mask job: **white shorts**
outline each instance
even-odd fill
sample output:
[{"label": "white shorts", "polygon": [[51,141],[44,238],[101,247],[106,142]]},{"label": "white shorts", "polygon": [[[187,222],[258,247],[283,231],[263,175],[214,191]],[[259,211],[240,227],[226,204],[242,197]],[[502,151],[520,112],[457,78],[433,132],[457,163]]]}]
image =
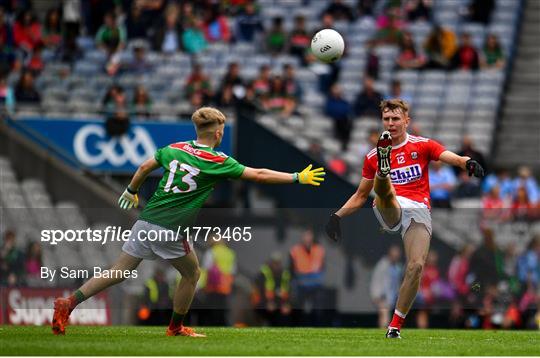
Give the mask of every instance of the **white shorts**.
[{"label": "white shorts", "polygon": [[181,236],[176,239],[174,231],[142,220],[137,220],[131,230],[130,238],[123,245],[122,250],[129,255],[139,258],[153,260],[159,257],[166,259],[172,259],[182,257],[190,253],[193,249],[188,240]]},{"label": "white shorts", "polygon": [[421,202],[414,201],[405,197],[397,196],[397,200],[401,208],[401,218],[399,223],[397,223],[392,229],[387,225],[377,207],[373,205],[374,212],[376,217],[384,230],[388,232],[397,232],[401,231],[401,236],[403,237],[411,224],[411,220],[414,220],[415,222],[424,224],[431,237],[432,231],[431,216],[429,207],[425,204]]}]

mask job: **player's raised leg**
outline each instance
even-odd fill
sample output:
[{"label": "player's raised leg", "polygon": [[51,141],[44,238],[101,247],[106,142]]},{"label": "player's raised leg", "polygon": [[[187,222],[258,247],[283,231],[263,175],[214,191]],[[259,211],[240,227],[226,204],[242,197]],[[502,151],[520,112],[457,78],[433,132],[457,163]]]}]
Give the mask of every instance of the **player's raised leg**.
[{"label": "player's raised leg", "polygon": [[377,145],[378,170],[374,180],[374,190],[376,195],[375,204],[383,219],[389,228],[393,228],[400,222],[401,216],[401,209],[396,197],[396,193],[390,179],[392,142],[392,138],[389,131],[384,131],[379,138]]},{"label": "player's raised leg", "polygon": [[194,252],[190,252],[185,256],[178,258],[168,260],[171,264],[181,275],[181,279],[176,288],[173,299],[173,312],[169,326],[166,332],[167,336],[178,336],[176,335],[195,337],[207,337],[202,334],[195,333],[193,329],[183,325],[184,318],[190,308],[195,292],[196,286],[200,276],[200,270],[197,257]]},{"label": "player's raised leg", "polygon": [[101,277],[94,277],[85,283],[68,298],[57,298],[54,303],[54,312],[52,322],[52,330],[54,334],[65,334],[65,327],[67,326],[70,314],[77,305],[107,288],[125,280],[123,273],[127,270],[131,272],[137,268],[142,259],[130,255],[124,252],[122,252],[117,260],[108,271],[108,275],[105,271]]},{"label": "player's raised leg", "polygon": [[431,236],[428,230],[424,224],[418,223],[413,219],[403,238],[405,253],[407,261],[404,278],[399,293],[392,321],[390,322],[387,333],[387,338],[400,338],[400,330],[417,294],[424,265],[429,249]]}]

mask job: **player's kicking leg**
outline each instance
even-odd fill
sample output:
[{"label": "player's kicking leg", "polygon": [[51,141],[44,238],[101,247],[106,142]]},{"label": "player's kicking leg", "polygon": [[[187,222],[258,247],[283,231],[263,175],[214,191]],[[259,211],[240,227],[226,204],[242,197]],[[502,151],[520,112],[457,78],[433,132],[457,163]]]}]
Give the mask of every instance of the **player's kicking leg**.
[{"label": "player's kicking leg", "polygon": [[399,293],[394,314],[386,335],[389,338],[400,338],[400,330],[405,318],[411,307],[417,294],[424,265],[429,250],[431,234],[424,224],[415,222],[413,219],[403,238],[405,253],[407,261],[404,278]]},{"label": "player's kicking leg", "polygon": [[391,169],[391,161],[392,139],[389,131],[384,131],[381,135],[378,141],[377,146],[378,169],[374,182],[374,190],[376,195],[375,200],[375,204],[384,221],[390,229],[399,224],[401,219],[401,209],[396,197],[395,189],[394,189],[389,177]]},{"label": "player's kicking leg", "polygon": [[94,277],[88,281],[73,294],[67,298],[57,298],[54,303],[54,311],[52,323],[52,330],[54,334],[59,335],[65,334],[65,327],[67,326],[70,314],[77,305],[107,288],[121,282],[126,278],[116,273],[121,272],[136,270],[142,259],[130,255],[124,252],[122,252],[117,260],[109,270],[112,271],[110,275],[102,275],[109,278],[101,277]]},{"label": "player's kicking leg", "polygon": [[183,325],[184,318],[190,308],[194,295],[197,283],[200,276],[200,270],[197,257],[193,251],[182,257],[168,260],[171,264],[181,275],[181,279],[176,288],[173,299],[173,312],[169,326],[166,332],[167,336],[175,336],[206,337],[204,334],[198,334],[192,329]]}]

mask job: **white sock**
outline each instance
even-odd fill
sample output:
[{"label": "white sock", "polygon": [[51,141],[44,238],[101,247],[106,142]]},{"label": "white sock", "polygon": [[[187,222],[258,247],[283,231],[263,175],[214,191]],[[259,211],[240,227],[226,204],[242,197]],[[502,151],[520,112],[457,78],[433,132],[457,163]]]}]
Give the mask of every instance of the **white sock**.
[{"label": "white sock", "polygon": [[406,314],[403,313],[396,309],[395,309],[394,313],[400,317],[404,319],[406,318]]}]

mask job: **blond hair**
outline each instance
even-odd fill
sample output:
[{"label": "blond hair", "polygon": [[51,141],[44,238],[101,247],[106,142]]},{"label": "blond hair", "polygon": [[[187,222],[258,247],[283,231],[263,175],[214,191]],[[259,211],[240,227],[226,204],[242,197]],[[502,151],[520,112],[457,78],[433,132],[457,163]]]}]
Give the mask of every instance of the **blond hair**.
[{"label": "blond hair", "polygon": [[380,108],[381,112],[392,111],[399,109],[405,114],[408,114],[409,108],[409,106],[407,102],[403,100],[396,98],[394,99],[384,100],[380,102]]},{"label": "blond hair", "polygon": [[212,136],[219,127],[225,123],[226,119],[225,115],[217,109],[212,107],[203,107],[194,112],[191,119],[195,126],[196,132],[198,137],[202,138]]}]

